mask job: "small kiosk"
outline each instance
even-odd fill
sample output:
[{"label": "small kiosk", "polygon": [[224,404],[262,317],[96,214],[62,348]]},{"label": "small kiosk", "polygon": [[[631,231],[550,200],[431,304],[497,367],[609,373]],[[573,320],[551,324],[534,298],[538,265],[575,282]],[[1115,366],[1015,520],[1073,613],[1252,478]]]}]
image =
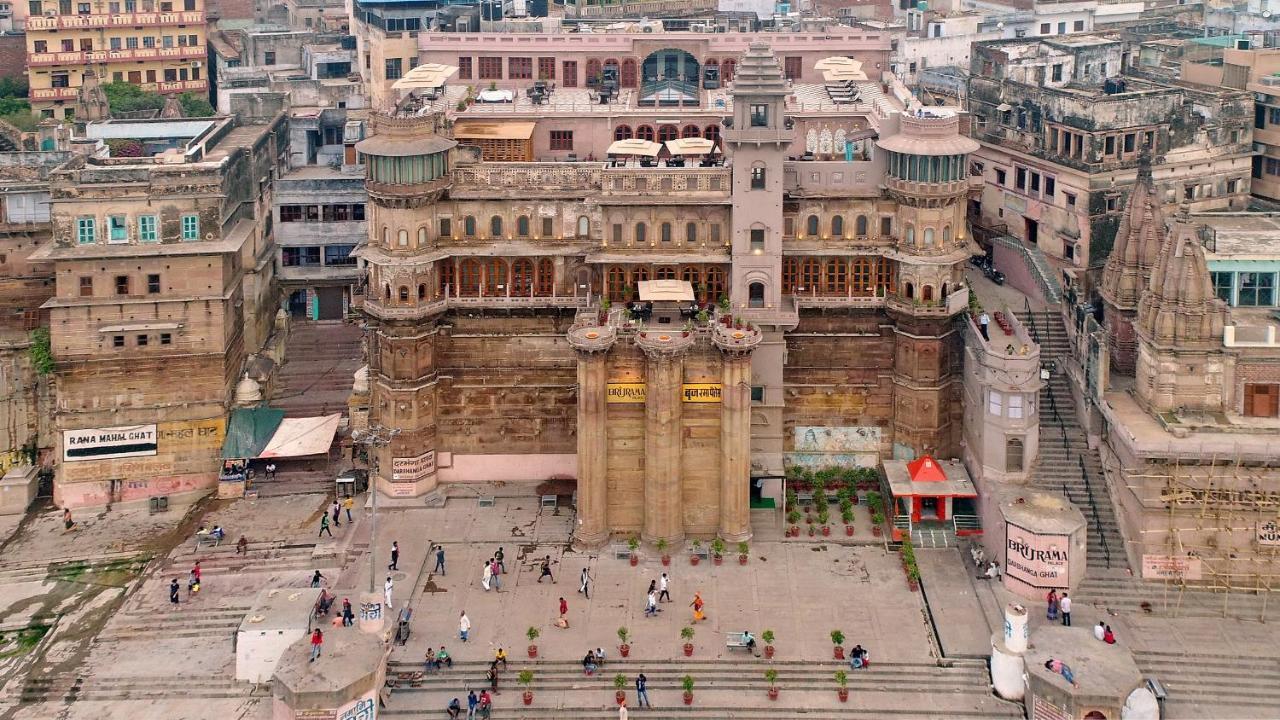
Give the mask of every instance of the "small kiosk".
[{"label": "small kiosk", "polygon": [[893,500],[889,508],[893,525],[893,540],[899,541],[917,525],[927,528],[944,529],[951,525],[957,536],[982,533],[976,507],[977,492],[963,464],[959,460],[939,461],[927,454],[913,461],[891,460],[883,464]]}]

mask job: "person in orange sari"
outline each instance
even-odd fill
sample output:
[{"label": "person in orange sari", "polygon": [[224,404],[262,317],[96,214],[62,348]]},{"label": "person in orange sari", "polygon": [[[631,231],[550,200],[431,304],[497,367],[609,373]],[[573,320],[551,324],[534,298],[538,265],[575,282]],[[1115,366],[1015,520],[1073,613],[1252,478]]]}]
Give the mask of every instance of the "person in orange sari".
[{"label": "person in orange sari", "polygon": [[691,605],[693,608],[693,623],[704,620],[706,616],[703,612],[704,604],[699,592],[695,592],[695,596]]}]

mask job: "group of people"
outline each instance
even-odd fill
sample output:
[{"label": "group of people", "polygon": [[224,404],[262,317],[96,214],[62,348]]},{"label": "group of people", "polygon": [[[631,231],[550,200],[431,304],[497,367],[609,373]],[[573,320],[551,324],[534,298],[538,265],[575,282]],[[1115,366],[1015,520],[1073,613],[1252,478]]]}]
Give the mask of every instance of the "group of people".
[{"label": "group of people", "polygon": [[1071,612],[1072,602],[1065,589],[1060,597],[1055,589],[1050,589],[1046,597],[1047,607],[1047,619],[1054,622],[1061,613],[1061,624],[1068,627],[1071,626]]},{"label": "group of people", "polygon": [[[486,720],[491,717],[492,705],[492,699],[488,690],[483,690],[478,694],[472,689],[468,695],[467,701],[468,705],[466,717],[470,720],[477,718],[482,718]],[[462,708],[458,698],[453,698],[446,708],[449,718],[456,719],[460,717]]]},{"label": "group of people", "polygon": [[352,510],[354,506],[354,500],[350,495],[342,499],[335,499],[329,509],[329,512],[321,515],[318,537],[322,536],[327,532],[331,538],[333,536],[330,524],[341,527],[341,513],[345,509],[346,517],[349,524],[353,522]]},{"label": "group of people", "polygon": [[599,647],[594,650],[588,650],[582,661],[585,675],[592,675],[599,670],[603,669],[606,659],[606,655],[602,648]]},{"label": "group of people", "polygon": [[425,655],[425,672],[430,673],[440,670],[442,666],[452,667],[452,658],[448,653],[445,646],[441,645],[438,652],[429,647]]},{"label": "group of people", "polygon": [[1111,627],[1100,620],[1094,630],[1094,635],[1097,640],[1102,641],[1108,644],[1116,644],[1116,639]]},{"label": "group of people", "polygon": [[646,594],[646,605],[645,616],[650,617],[655,616],[660,610],[657,605],[661,602],[670,602],[669,584],[670,580],[667,573],[663,572],[658,579],[651,581]]},{"label": "group of people", "polygon": [[504,549],[500,546],[495,554],[484,562],[481,583],[483,588],[487,593],[491,588],[501,593],[501,575],[506,573]]},{"label": "group of people", "polygon": [[[198,594],[200,590],[202,574],[201,563],[197,559],[189,573],[187,591],[187,596],[189,600],[192,595]],[[180,587],[178,578],[172,578],[169,588],[169,598],[171,605],[176,606],[180,603],[179,597]]]}]

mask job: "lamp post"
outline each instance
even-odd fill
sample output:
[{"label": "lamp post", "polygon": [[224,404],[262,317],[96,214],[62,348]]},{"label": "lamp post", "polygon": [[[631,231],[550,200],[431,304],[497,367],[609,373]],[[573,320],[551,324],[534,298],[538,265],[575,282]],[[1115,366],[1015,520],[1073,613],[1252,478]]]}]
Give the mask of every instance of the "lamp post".
[{"label": "lamp post", "polygon": [[371,536],[369,554],[370,567],[369,590],[370,595],[376,594],[375,577],[377,573],[376,567],[377,527],[377,490],[376,485],[378,466],[377,448],[388,447],[396,436],[401,432],[399,428],[389,428],[379,425],[370,425],[367,429],[353,434],[353,441],[365,446],[371,468],[370,481],[371,503]]}]

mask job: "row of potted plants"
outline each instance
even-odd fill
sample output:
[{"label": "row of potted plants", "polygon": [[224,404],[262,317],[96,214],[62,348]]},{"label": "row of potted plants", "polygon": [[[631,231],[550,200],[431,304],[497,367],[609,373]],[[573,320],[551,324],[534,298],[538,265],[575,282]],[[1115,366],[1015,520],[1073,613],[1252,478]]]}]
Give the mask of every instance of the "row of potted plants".
[{"label": "row of potted plants", "polygon": [[[616,633],[620,643],[618,647],[620,656],[624,658],[628,657],[631,649],[630,641],[632,638],[628,629],[624,626],[619,628]],[[536,626],[531,626],[525,631],[530,644],[527,649],[529,658],[537,658],[539,649],[535,643],[541,632]],[[684,626],[679,633],[684,642],[683,649],[685,656],[692,656],[694,648],[692,641],[694,634],[694,629],[690,626]],[[776,634],[771,630],[765,630],[761,635],[761,639],[764,643],[763,651],[766,659],[771,659],[775,651],[773,643]]]},{"label": "row of potted plants", "polygon": [[900,550],[902,566],[906,577],[908,586],[910,590],[915,591],[919,588],[920,575],[916,557],[911,539],[908,536],[903,542]]},{"label": "row of potted plants", "polygon": [[[830,518],[829,502],[821,486],[813,491],[812,506],[805,504],[803,517],[809,528],[808,534],[812,537],[817,534],[817,527],[823,536],[829,536],[831,531],[828,522]],[[836,497],[841,518],[845,526],[846,536],[854,536],[853,507],[858,501],[856,492],[848,485],[837,490]],[[800,531],[798,523],[802,516],[797,508],[798,496],[794,490],[788,490],[786,496],[787,518],[791,527],[786,531],[787,536],[799,537]],[[816,512],[816,516],[810,514],[811,509]]]},{"label": "row of potted plants", "polygon": [[874,490],[880,487],[879,471],[875,468],[859,467],[829,466],[815,470],[799,466],[792,466],[787,469],[788,485],[799,490],[810,491],[851,487],[860,491]]},{"label": "row of potted plants", "polygon": [[[726,548],[724,541],[719,538],[714,538],[710,544],[710,553],[714,564],[718,566],[722,564]],[[672,558],[668,552],[669,544],[665,539],[660,539],[654,544],[661,556],[661,561],[664,566],[669,566]],[[640,543],[640,539],[634,536],[628,539],[628,547],[630,551],[630,564],[634,566],[638,565],[639,559],[638,550]],[[745,542],[739,542],[736,547],[738,554],[739,565],[746,565],[749,557],[749,544]],[[690,555],[690,564],[696,566],[700,562],[702,544],[700,540],[693,540],[692,545],[692,551]]]},{"label": "row of potted plants", "polygon": [[[841,702],[846,702],[848,698],[848,691],[847,687],[848,677],[847,671],[839,670],[834,673],[834,678],[837,684],[837,689],[838,697]],[[776,701],[780,693],[776,683],[778,674],[776,670],[771,667],[765,671],[765,678],[769,685],[767,692],[769,699]]]}]

